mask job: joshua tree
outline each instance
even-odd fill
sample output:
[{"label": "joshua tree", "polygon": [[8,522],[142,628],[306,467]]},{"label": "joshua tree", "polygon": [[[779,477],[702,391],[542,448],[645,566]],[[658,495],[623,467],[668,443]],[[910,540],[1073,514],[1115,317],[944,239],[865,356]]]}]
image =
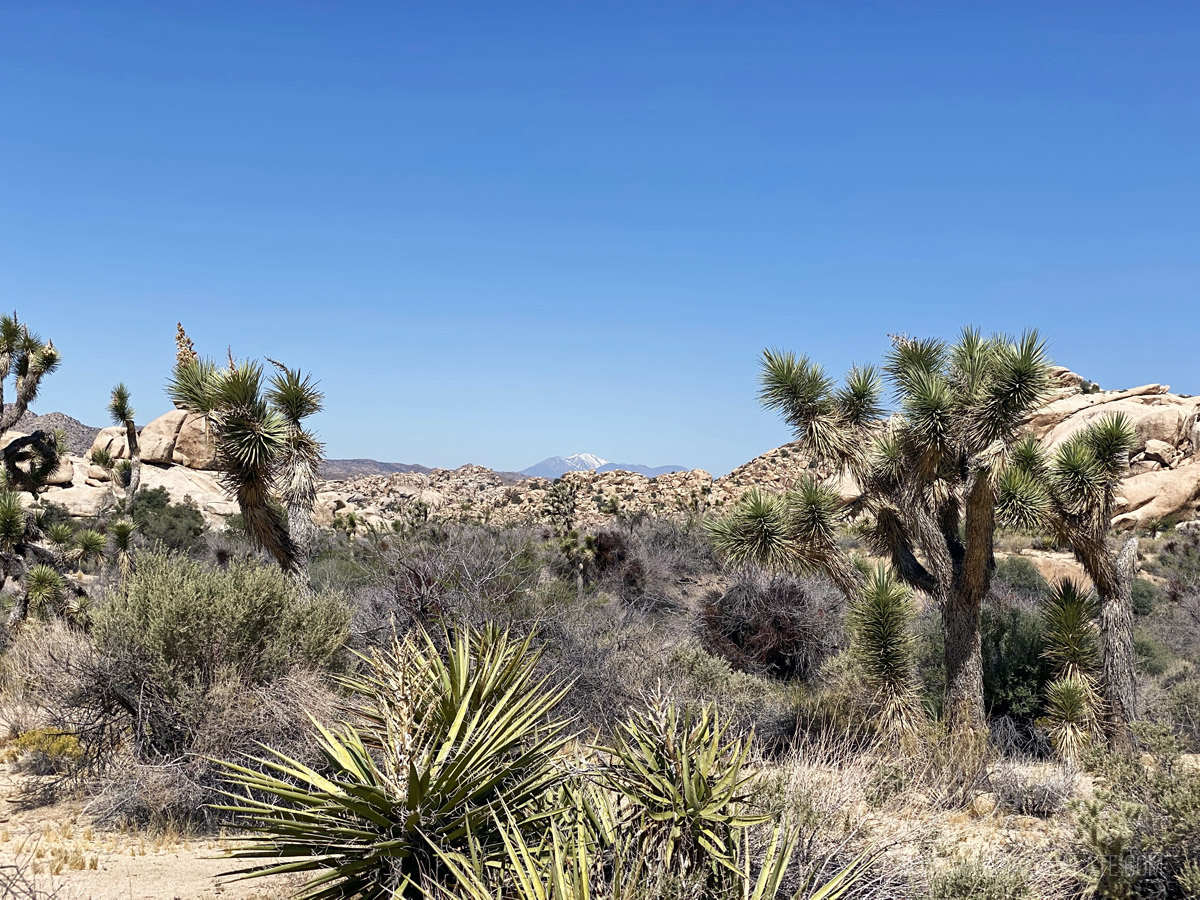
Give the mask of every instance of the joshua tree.
[{"label": "joshua tree", "polygon": [[[998,482],[1009,462],[1022,419],[1042,401],[1051,388],[1044,342],[1032,331],[1015,340],[965,329],[956,345],[895,335],[881,374],[875,367],[853,367],[841,388],[817,364],[788,352],[764,351],[761,367],[761,403],[783,415],[812,461],[852,477],[862,493],[846,508],[830,490],[807,480],[798,491],[769,503],[751,497],[711,528],[718,548],[736,559],[823,572],[855,603],[865,578],[835,541],[839,518],[846,513],[863,516],[871,549],[889,559],[895,577],[928,595],[941,609],[947,674],[945,712],[952,729],[981,729],[985,720],[979,627],[981,606],[992,576]],[[894,390],[899,410],[885,420],[881,391],[885,375]]]},{"label": "joshua tree", "polygon": [[124,427],[128,449],[129,461],[128,474],[121,474],[125,495],[125,510],[131,510],[133,501],[140,484],[141,463],[138,431],[135,422],[135,412],[131,404],[129,391],[123,383],[119,383],[112,391],[109,407],[109,413],[114,424]]},{"label": "joshua tree", "polygon": [[3,459],[3,482],[9,486],[36,495],[43,491],[51,474],[57,469],[66,453],[65,435],[60,431],[50,433],[43,430],[38,430],[29,435],[17,438],[9,442],[0,454]]},{"label": "joshua tree", "polygon": [[250,361],[235,364],[231,358],[229,368],[219,368],[211,361],[196,359],[177,367],[167,390],[178,407],[203,415],[211,427],[217,449],[217,461],[224,484],[237,500],[248,534],[276,559],[285,572],[300,573],[306,569],[311,542],[316,473],[321,460],[322,446],[303,426],[303,420],[320,409],[323,398],[310,377],[282,366],[266,387],[262,366]]},{"label": "joshua tree", "polygon": [[[60,358],[51,341],[44,342],[19,321],[16,312],[9,315],[0,315],[0,434],[14,427],[27,410],[28,406],[36,397],[43,377],[51,373],[57,368]],[[5,405],[4,382],[11,375],[15,380],[15,397],[11,404]]]},{"label": "joshua tree", "polygon": [[1070,547],[1095,586],[1100,599],[1101,671],[1105,729],[1111,745],[1127,746],[1131,739],[1128,727],[1135,714],[1135,683],[1133,641],[1132,591],[1136,571],[1137,537],[1127,538],[1118,551],[1110,546],[1109,535],[1117,490],[1135,442],[1135,433],[1127,417],[1118,414],[1104,417],[1067,439],[1051,455],[1033,436],[1027,436],[1015,447],[1012,463],[1001,477],[999,511],[1003,520],[1025,528],[1051,530],[1063,545]]}]

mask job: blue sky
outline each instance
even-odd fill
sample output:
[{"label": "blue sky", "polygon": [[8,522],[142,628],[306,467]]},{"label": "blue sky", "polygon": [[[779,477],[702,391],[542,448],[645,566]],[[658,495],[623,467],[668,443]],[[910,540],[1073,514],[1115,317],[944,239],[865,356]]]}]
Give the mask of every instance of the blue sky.
[{"label": "blue sky", "polygon": [[1159,381],[1200,394],[1200,3],[252,3],[4,3],[0,6],[0,307],[13,308],[63,350],[64,362],[37,403],[100,425],[110,385],[126,380],[144,421],[164,411],[176,320],[182,320],[203,353],[277,357],[315,373],[329,396],[317,426],[331,456],[518,469],[548,455],[587,451],[620,461],[701,466],[719,474],[788,439],[786,428],[754,402],[757,353],[768,344],[807,352],[836,371],[882,354],[888,331],[952,336],[965,322],[1002,330],[1044,329],[1056,359],[1110,388]]}]

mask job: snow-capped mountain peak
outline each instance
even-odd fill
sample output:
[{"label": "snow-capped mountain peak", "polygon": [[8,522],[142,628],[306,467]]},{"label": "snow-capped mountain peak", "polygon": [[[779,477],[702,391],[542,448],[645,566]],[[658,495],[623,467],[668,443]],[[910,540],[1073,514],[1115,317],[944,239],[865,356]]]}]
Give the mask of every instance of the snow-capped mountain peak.
[{"label": "snow-capped mountain peak", "polygon": [[565,457],[559,456],[550,457],[524,470],[520,474],[532,477],[539,477],[555,479],[570,471],[586,471],[599,468],[605,465],[607,461],[593,454],[581,453]]}]

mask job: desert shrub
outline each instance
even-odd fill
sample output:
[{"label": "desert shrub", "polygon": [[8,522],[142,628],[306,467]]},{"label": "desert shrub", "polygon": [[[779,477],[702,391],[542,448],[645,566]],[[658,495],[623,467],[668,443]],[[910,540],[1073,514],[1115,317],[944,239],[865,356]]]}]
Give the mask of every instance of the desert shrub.
[{"label": "desert shrub", "polygon": [[1134,629],[1134,650],[1136,670],[1142,675],[1160,676],[1167,672],[1175,660],[1175,656],[1168,647],[1156,639],[1154,635],[1144,628],[1139,627]]},{"label": "desert shrub", "polygon": [[364,550],[356,543],[355,554],[366,553],[365,564],[374,571],[371,581],[351,591],[355,612],[354,633],[358,642],[383,644],[389,641],[393,625],[402,631],[445,621],[512,624],[535,621],[541,613],[537,606],[544,561],[540,534],[533,529],[519,528],[502,529],[473,525],[440,524],[397,539],[385,549]]},{"label": "desert shrub", "polygon": [[705,573],[716,572],[719,566],[710,542],[703,528],[690,526],[672,519],[649,519],[635,529],[637,556],[648,569],[665,571],[675,578],[693,578]]},{"label": "desert shrub", "polygon": [[93,630],[97,650],[125,665],[131,677],[148,685],[187,720],[190,705],[202,705],[208,688],[222,679],[235,678],[250,684],[266,683],[295,667],[320,669],[335,666],[346,639],[349,612],[339,597],[326,595],[304,596],[279,568],[250,561],[238,561],[223,569],[209,567],[171,552],[139,554],[133,574],[95,610]]},{"label": "desert shrub", "polygon": [[929,876],[928,900],[1024,900],[1033,897],[1026,875],[1014,868],[989,866],[979,862],[960,861]]},{"label": "desert shrub", "polygon": [[1009,556],[999,560],[996,565],[994,579],[997,587],[1031,595],[1040,595],[1046,593],[1048,585],[1034,564],[1028,559],[1018,556]]},{"label": "desert shrub", "polygon": [[1158,556],[1148,564],[1147,568],[1166,582],[1166,594],[1172,601],[1177,601],[1186,594],[1200,593],[1200,529],[1190,529],[1185,532],[1175,531],[1162,543]]},{"label": "desert shrub", "polygon": [[162,487],[140,490],[135,497],[129,515],[135,523],[141,536],[152,546],[160,545],[168,550],[188,551],[195,547],[206,527],[202,514],[191,497],[185,497],[183,503],[172,503],[168,492]]},{"label": "desert shrub", "polygon": [[71,771],[84,752],[77,735],[50,728],[38,728],[23,733],[5,745],[1,758],[10,763],[15,763],[22,769],[37,775],[61,774]]},{"label": "desert shrub", "polygon": [[1087,863],[1091,887],[1099,897],[1159,897],[1176,900],[1189,898],[1180,879],[1186,883],[1191,867],[1200,862],[1200,771],[1180,763],[1179,744],[1166,728],[1141,724],[1134,726],[1138,740],[1150,756],[1150,760],[1096,750],[1084,758],[1085,763],[1103,785],[1093,798],[1072,803],[1078,844]]},{"label": "desert shrub", "polygon": [[1163,592],[1154,582],[1144,578],[1138,578],[1133,582],[1132,599],[1132,606],[1135,615],[1145,617],[1153,614],[1164,598]]},{"label": "desert shrub", "polygon": [[1050,818],[1062,812],[1075,793],[1077,778],[1073,769],[1057,764],[1050,763],[1006,761],[995,768],[990,777],[992,787],[997,796],[998,805],[1003,809],[1014,814]]},{"label": "desert shrub", "polygon": [[739,669],[764,672],[777,677],[807,679],[814,675],[827,658],[845,647],[843,596],[829,583],[823,580],[745,570],[738,574],[726,590],[710,594],[704,603],[701,620],[705,645],[710,652],[723,656]]},{"label": "desert shrub", "polygon": [[993,718],[1006,717],[1022,728],[1031,729],[1040,709],[1045,689],[1051,677],[1050,666],[1042,654],[1042,617],[1036,606],[1027,599],[1018,598],[1006,603],[993,594],[984,605],[981,614],[980,634],[986,707]]}]

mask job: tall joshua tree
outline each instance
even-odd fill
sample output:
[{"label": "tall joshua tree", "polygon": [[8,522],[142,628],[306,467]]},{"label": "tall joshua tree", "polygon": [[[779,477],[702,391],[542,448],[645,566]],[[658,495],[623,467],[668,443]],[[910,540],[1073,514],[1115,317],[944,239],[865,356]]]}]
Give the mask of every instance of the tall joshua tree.
[{"label": "tall joshua tree", "polygon": [[321,408],[322,396],[309,376],[283,367],[266,385],[262,365],[249,361],[236,363],[231,359],[227,369],[203,359],[185,360],[177,367],[167,389],[178,407],[203,415],[210,424],[217,449],[217,464],[224,484],[237,501],[250,536],[276,559],[283,570],[300,575],[306,569],[311,543],[313,509],[315,504],[315,474],[321,460],[322,446],[303,426],[303,420]]},{"label": "tall joshua tree", "polygon": [[1129,726],[1136,714],[1132,600],[1138,542],[1136,537],[1127,538],[1118,548],[1110,542],[1111,521],[1118,488],[1135,442],[1135,432],[1126,416],[1117,414],[1106,416],[1068,438],[1051,453],[1034,436],[1026,436],[1015,446],[1012,461],[1000,480],[999,513],[1004,521],[1020,527],[1051,530],[1062,544],[1070,547],[1094,584],[1100,601],[1101,659],[1101,686],[1104,703],[1103,720],[1109,744],[1121,748],[1131,744]]},{"label": "tall joshua tree", "polygon": [[[824,572],[855,603],[864,585],[863,577],[835,541],[839,517],[850,513],[864,518],[871,549],[889,560],[895,577],[928,595],[941,609],[947,675],[945,712],[952,729],[981,729],[985,720],[979,628],[981,605],[991,581],[999,481],[1011,458],[1022,419],[1044,399],[1051,387],[1044,341],[1033,331],[1015,339],[965,329],[956,344],[897,335],[881,369],[854,366],[840,387],[807,357],[767,349],[762,357],[760,402],[783,415],[810,459],[854,478],[861,494],[845,508],[831,491],[808,480],[789,496],[768,504],[751,496],[712,528],[717,547],[737,559]],[[885,378],[893,388],[898,411],[887,419],[882,405]]]},{"label": "tall joshua tree", "polygon": [[[61,359],[51,340],[45,342],[20,321],[15,311],[11,315],[0,315],[0,434],[12,428],[27,410],[29,404],[36,398],[42,379],[56,369]],[[15,395],[12,404],[5,405],[4,383],[10,375],[14,378]]]},{"label": "tall joshua tree", "polygon": [[125,507],[127,514],[132,511],[132,503],[140,485],[141,465],[139,438],[135,420],[135,411],[131,404],[130,393],[124,383],[119,383],[112,391],[108,409],[113,423],[125,428],[129,459],[128,478],[124,479]]}]

